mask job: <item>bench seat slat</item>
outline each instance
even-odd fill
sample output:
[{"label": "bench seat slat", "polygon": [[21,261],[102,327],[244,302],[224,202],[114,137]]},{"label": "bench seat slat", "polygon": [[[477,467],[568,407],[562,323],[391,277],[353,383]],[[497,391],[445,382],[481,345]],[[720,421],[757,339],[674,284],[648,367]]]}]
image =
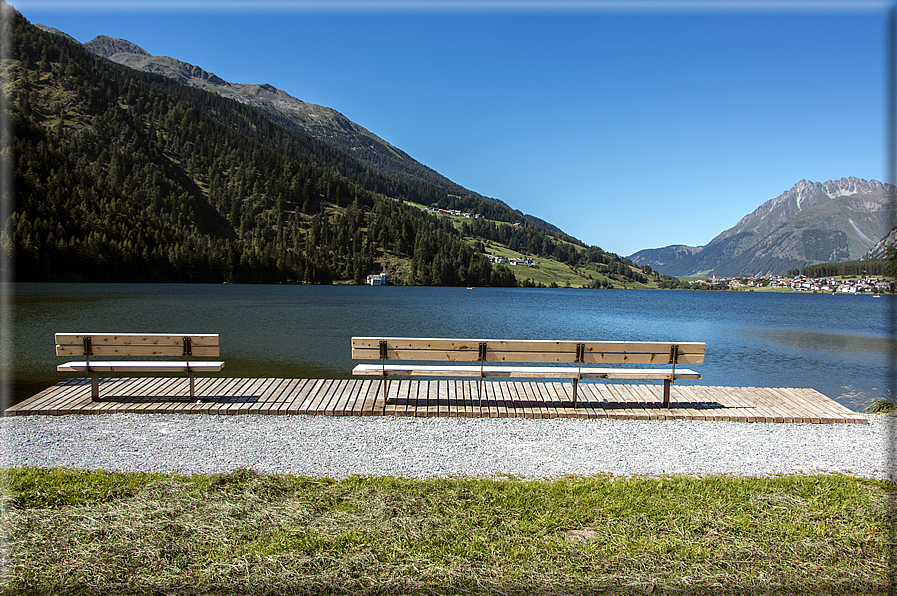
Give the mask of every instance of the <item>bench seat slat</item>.
[{"label": "bench seat slat", "polygon": [[[496,377],[595,379],[599,378],[612,379],[669,379],[674,372],[670,369],[587,368],[578,369],[573,367],[537,367],[501,366],[439,366],[392,364],[383,365],[361,364],[352,369],[354,375],[385,375],[432,376],[447,376]],[[701,375],[695,371],[676,368],[675,379],[701,379]]]},{"label": "bench seat slat", "polygon": [[58,372],[83,372],[87,371],[100,372],[147,372],[151,373],[164,372],[185,372],[189,371],[202,372],[220,371],[224,367],[224,362],[206,361],[201,362],[153,361],[92,361],[88,363],[84,361],[75,361],[56,366]]}]

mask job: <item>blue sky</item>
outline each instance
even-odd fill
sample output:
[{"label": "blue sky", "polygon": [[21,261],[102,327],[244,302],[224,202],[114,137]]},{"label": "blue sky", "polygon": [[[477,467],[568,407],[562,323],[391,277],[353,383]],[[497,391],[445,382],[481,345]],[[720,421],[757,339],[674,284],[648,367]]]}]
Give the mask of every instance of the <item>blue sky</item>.
[{"label": "blue sky", "polygon": [[100,34],[127,39],[155,55],[166,55],[195,64],[231,82],[271,84],[304,101],[331,107],[459,184],[548,221],[585,242],[625,256],[642,249],[678,244],[702,245],[765,202],[805,179],[819,182],[850,176],[889,182],[887,96],[887,24],[893,3],[882,1],[568,1],[301,1],[230,2],[226,0],[86,1],[11,0],[11,4],[31,22],[58,28],[84,43]]}]

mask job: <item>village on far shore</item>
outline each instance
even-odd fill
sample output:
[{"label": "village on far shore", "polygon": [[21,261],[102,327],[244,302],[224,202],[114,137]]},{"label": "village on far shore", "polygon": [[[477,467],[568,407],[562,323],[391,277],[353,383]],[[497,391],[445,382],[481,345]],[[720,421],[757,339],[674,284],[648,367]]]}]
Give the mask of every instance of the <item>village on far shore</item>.
[{"label": "village on far shore", "polygon": [[702,279],[694,280],[687,282],[693,287],[724,288],[753,291],[755,289],[780,289],[801,292],[859,294],[870,293],[875,294],[893,291],[894,281],[880,276],[868,276],[852,278],[829,277],[819,278],[811,278],[801,275],[794,276],[772,275],[741,276],[730,278],[718,278],[714,275],[709,279]]}]

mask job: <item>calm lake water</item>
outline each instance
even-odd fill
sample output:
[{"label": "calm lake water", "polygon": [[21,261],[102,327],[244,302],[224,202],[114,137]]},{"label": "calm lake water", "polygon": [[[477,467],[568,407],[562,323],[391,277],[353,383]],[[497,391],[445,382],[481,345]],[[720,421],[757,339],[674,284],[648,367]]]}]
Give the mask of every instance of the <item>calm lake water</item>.
[{"label": "calm lake water", "polygon": [[406,287],[104,284],[13,284],[12,356],[13,397],[17,402],[71,375],[55,372],[55,366],[67,360],[54,355],[55,332],[129,332],[220,333],[224,377],[351,378],[350,338],[355,335],[439,337],[601,340],[699,341],[708,344],[705,365],[693,367],[704,375],[700,385],[811,387],[856,410],[870,397],[881,397],[894,388],[897,345],[893,335],[894,296],[673,291]]}]

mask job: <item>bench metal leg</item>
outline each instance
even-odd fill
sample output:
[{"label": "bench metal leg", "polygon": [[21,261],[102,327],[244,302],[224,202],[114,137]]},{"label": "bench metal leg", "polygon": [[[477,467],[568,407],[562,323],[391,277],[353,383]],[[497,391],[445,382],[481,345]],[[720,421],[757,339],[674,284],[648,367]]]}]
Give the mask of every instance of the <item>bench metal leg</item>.
[{"label": "bench metal leg", "polygon": [[188,373],[189,381],[190,397],[192,401],[195,397],[195,374],[191,369]]},{"label": "bench metal leg", "polygon": [[670,390],[672,381],[668,379],[664,379],[663,400],[663,407],[668,409],[670,405]]},{"label": "bench metal leg", "polygon": [[91,372],[91,401],[99,401],[99,376],[97,372]]},{"label": "bench metal leg", "polygon": [[577,400],[578,390],[579,379],[573,379],[573,401],[572,399],[573,406],[575,409]]}]

